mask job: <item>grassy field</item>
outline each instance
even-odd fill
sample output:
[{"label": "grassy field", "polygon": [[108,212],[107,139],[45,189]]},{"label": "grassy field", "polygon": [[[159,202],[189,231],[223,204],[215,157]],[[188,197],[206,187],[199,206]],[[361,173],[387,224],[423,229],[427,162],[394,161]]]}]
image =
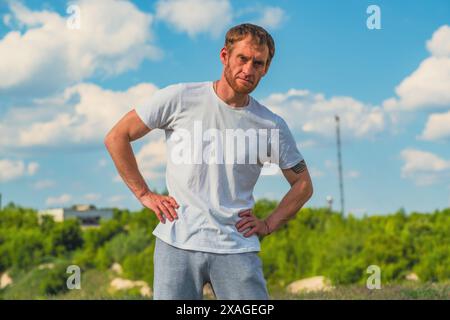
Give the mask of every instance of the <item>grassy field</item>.
[{"label": "grassy field", "polygon": [[412,300],[416,299],[425,300],[431,299],[446,300],[450,300],[450,284],[425,283],[406,283],[400,284],[394,284],[383,286],[379,289],[369,290],[365,286],[361,285],[338,286],[333,291],[304,293],[297,295],[289,294],[279,290],[272,290],[271,295],[273,299],[284,299],[288,300],[292,299],[311,300],[398,300]]}]

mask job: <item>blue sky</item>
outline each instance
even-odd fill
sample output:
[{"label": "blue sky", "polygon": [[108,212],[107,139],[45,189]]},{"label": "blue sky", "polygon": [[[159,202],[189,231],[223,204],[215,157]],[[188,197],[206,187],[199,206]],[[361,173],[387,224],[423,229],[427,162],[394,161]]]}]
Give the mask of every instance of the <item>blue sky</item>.
[{"label": "blue sky", "polygon": [[[105,1],[90,1],[7,1],[0,4],[0,187],[4,203],[11,201],[38,209],[84,203],[138,209],[140,204],[120,180],[102,142],[102,138],[113,124],[134,105],[144,103],[156,89],[175,83],[218,79],[222,69],[218,55],[227,29],[237,23],[254,22],[266,27],[276,40],[276,54],[269,72],[252,95],[287,120],[312,173],[316,193],[306,206],[325,206],[328,194],[335,199],[334,208],[339,209],[339,194],[337,177],[334,114],[339,114],[342,120],[344,181],[346,210],[356,215],[390,213],[402,207],[409,211],[429,211],[450,206],[450,5],[448,1],[260,1],[195,0],[175,1]],[[164,186],[164,146],[161,133],[154,132],[132,145],[149,186],[161,190]],[[254,195],[279,200],[288,190],[288,184],[281,175],[260,177]],[[374,3],[381,9],[381,29],[368,30],[366,8]],[[80,29],[71,29],[66,24],[71,15],[65,12],[71,3],[80,9]]]}]

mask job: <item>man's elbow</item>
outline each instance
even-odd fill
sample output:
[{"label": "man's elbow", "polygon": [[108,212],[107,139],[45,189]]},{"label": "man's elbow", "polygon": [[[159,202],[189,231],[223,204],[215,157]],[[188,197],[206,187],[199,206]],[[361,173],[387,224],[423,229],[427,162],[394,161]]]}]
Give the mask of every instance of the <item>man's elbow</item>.
[{"label": "man's elbow", "polygon": [[305,180],[300,180],[292,186],[295,187],[297,189],[298,195],[302,197],[305,201],[305,202],[309,200],[312,196],[314,192],[313,184],[312,183],[310,179]]},{"label": "man's elbow", "polygon": [[108,149],[110,145],[111,144],[113,139],[112,133],[111,131],[105,136],[103,141],[106,148]]},{"label": "man's elbow", "polygon": [[119,136],[116,131],[112,130],[104,137],[104,144],[107,149],[113,144],[120,138],[120,134]]}]

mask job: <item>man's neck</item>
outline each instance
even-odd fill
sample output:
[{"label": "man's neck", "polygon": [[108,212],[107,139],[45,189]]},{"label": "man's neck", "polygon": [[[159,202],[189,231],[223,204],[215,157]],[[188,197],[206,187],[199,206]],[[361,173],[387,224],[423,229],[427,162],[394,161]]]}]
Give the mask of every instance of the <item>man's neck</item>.
[{"label": "man's neck", "polygon": [[219,97],[221,99],[226,103],[231,106],[236,107],[244,107],[248,105],[250,99],[248,94],[241,94],[236,92],[231,88],[226,80],[223,76],[220,80],[214,82],[214,88],[216,93]]}]

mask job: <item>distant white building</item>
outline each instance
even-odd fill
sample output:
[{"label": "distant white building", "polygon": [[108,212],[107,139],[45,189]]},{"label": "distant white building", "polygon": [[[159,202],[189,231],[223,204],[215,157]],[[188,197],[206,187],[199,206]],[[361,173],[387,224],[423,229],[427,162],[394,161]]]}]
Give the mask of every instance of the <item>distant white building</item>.
[{"label": "distant white building", "polygon": [[69,208],[58,208],[42,210],[38,211],[39,220],[41,220],[41,217],[45,215],[52,216],[55,222],[61,222],[70,218],[75,218],[79,220],[83,226],[99,225],[100,220],[108,220],[113,218],[113,209],[98,209],[92,205],[75,205]]}]

